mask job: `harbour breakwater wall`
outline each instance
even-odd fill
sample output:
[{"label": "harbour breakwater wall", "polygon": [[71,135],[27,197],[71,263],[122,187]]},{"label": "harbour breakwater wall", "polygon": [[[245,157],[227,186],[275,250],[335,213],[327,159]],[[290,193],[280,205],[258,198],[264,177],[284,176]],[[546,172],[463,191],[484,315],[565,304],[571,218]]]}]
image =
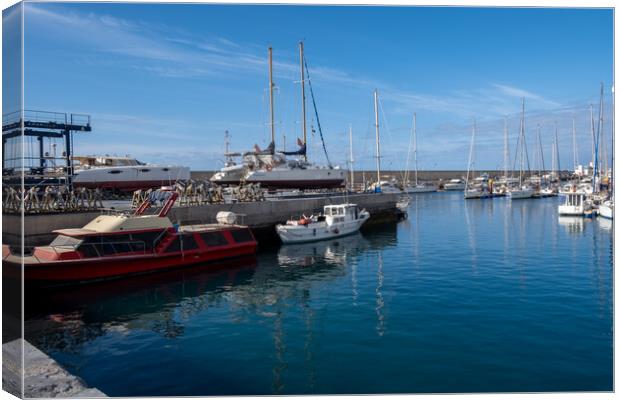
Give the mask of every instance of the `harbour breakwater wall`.
[{"label": "harbour breakwater wall", "polygon": [[[198,223],[215,223],[217,213],[221,211],[230,211],[238,214],[238,223],[247,224],[252,228],[259,242],[268,242],[275,239],[275,233],[274,226],[291,218],[297,218],[304,214],[308,215],[320,213],[325,205],[347,202],[354,203],[370,212],[371,216],[370,224],[387,220],[395,220],[399,215],[396,203],[399,195],[391,193],[370,193],[336,196],[288,199],[241,203],[221,204],[210,204],[194,206],[181,206],[173,207],[169,214],[170,219],[174,222],[185,224]],[[34,246],[47,244],[56,236],[51,232],[57,229],[82,227],[101,213],[97,211],[89,212],[37,214],[24,216],[24,246]],[[20,215],[3,214],[2,235],[3,243],[12,246],[19,246],[21,234]]]}]

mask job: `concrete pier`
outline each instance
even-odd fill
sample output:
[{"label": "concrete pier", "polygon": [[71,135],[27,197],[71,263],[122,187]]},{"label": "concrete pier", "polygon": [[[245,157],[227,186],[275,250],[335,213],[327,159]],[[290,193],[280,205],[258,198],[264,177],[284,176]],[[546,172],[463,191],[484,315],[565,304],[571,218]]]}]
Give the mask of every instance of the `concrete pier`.
[{"label": "concrete pier", "polygon": [[[2,370],[3,390],[21,398],[32,398],[77,397],[86,398],[107,397],[104,393],[95,388],[90,388],[79,378],[69,373],[51,358],[29,343],[20,339],[3,344],[3,366]],[[22,348],[24,367],[22,369]],[[22,372],[24,386],[22,391]]]},{"label": "concrete pier", "polygon": [[[239,215],[239,223],[246,224],[252,228],[260,242],[274,240],[275,232],[273,228],[276,224],[284,222],[292,217],[296,218],[304,214],[308,215],[321,212],[324,205],[348,202],[358,204],[359,208],[364,208],[370,212],[371,218],[370,223],[387,219],[394,220],[398,215],[396,204],[399,194],[377,193],[300,198],[241,203],[221,204],[213,204],[194,206],[176,206],[170,211],[169,216],[172,221],[185,224],[206,222],[210,223],[215,222],[216,214],[220,211],[231,211]],[[57,229],[82,227],[102,212],[90,212],[26,215],[24,219],[25,246],[32,246],[48,244],[56,236],[51,232]],[[18,246],[20,242],[20,215],[3,215],[2,232],[4,244]]]}]

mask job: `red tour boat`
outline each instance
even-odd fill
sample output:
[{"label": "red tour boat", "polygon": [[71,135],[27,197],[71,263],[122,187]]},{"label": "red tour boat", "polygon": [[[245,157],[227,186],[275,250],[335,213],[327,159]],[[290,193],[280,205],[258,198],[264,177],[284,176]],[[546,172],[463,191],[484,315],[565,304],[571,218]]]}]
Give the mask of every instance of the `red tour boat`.
[{"label": "red tour boat", "polygon": [[[137,274],[254,254],[258,245],[248,226],[237,225],[233,213],[218,213],[218,223],[180,226],[174,226],[167,216],[179,194],[165,187],[155,192],[132,213],[99,216],[80,229],[63,229],[52,231],[59,235],[47,246],[35,247],[31,255],[23,257],[11,253],[7,246],[3,246],[3,268],[6,275],[19,277],[23,259],[24,277],[27,282],[75,282],[114,278],[126,275]],[[158,202],[163,205],[157,214],[144,215],[145,211]]]}]

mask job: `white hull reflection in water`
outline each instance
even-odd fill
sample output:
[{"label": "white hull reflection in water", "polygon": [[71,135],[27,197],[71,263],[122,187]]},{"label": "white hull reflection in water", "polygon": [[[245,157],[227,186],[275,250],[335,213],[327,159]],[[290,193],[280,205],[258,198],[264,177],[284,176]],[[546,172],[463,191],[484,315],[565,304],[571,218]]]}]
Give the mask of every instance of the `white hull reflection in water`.
[{"label": "white hull reflection in water", "polygon": [[33,291],[25,308],[25,338],[93,386],[110,396],[189,396],[471,392],[613,391],[613,235],[603,220],[558,218],[559,197],[513,203],[504,199],[464,202],[460,191],[419,195],[408,209],[408,221],[372,225],[364,232],[333,240],[263,249],[252,262],[205,266],[45,293]]},{"label": "white hull reflection in water", "polygon": [[283,268],[308,267],[321,263],[327,263],[333,265],[345,266],[350,256],[359,252],[368,247],[368,243],[360,233],[357,232],[348,236],[316,242],[290,244],[281,246],[278,252],[278,264]]},{"label": "white hull reflection in water", "polygon": [[590,221],[580,216],[568,216],[560,215],[558,218],[558,224],[564,227],[568,233],[580,233],[584,231],[585,227],[586,221]]}]

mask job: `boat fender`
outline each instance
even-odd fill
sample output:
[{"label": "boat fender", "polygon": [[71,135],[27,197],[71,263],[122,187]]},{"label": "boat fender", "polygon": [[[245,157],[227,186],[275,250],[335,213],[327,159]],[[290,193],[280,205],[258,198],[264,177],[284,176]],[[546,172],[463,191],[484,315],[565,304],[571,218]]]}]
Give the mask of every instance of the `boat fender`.
[{"label": "boat fender", "polygon": [[337,228],[336,228],[332,231],[336,234],[340,233],[339,232],[339,229]]}]

